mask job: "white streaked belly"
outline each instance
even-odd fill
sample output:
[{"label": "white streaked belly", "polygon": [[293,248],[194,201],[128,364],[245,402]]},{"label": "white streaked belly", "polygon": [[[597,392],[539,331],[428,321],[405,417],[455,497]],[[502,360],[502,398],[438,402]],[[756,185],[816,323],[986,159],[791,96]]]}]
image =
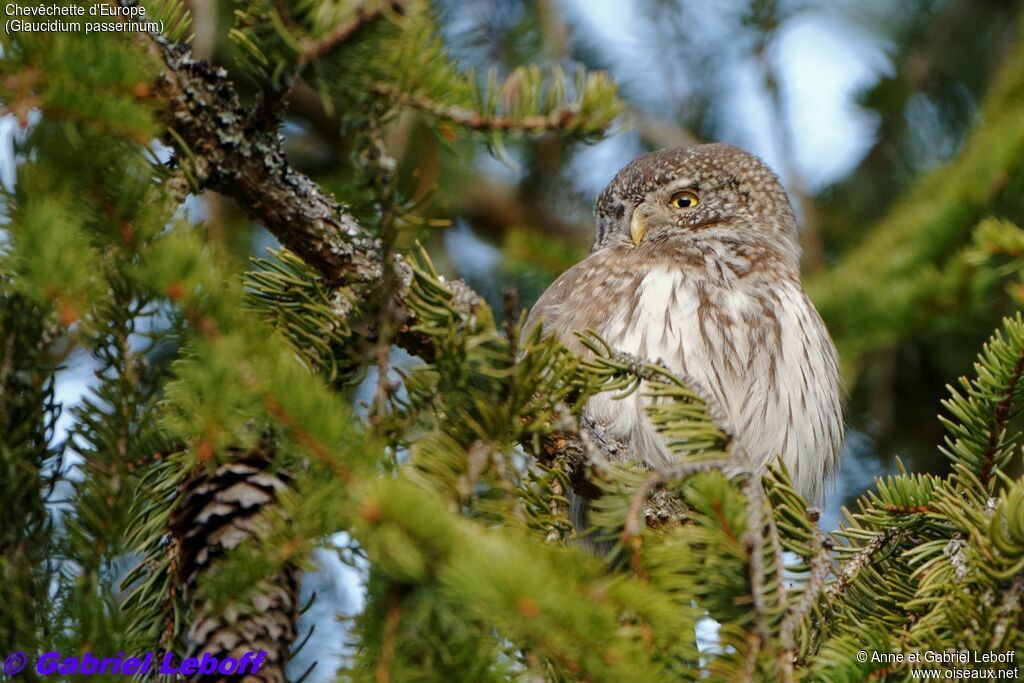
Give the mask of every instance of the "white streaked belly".
[{"label": "white streaked belly", "polygon": [[[781,305],[776,306],[777,326],[765,312],[765,297],[736,287],[706,287],[703,292],[679,270],[655,269],[645,276],[639,288],[636,308],[625,301],[598,332],[612,347],[663,363],[672,371],[686,374],[716,400],[728,423],[724,425],[733,434],[756,466],[761,467],[780,453],[800,491],[813,500],[821,500],[827,461],[834,461],[842,435],[837,371],[828,338],[796,283],[783,283],[775,292]],[[643,412],[642,391],[618,402],[606,394],[592,398],[587,409],[652,466],[661,466],[672,459]],[[721,314],[700,316],[698,310],[702,299]]]}]

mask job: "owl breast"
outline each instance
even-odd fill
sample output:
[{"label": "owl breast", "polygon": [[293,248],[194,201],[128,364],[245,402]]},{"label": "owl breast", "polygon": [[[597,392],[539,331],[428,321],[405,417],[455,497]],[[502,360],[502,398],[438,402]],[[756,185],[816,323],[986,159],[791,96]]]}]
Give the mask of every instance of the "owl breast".
[{"label": "owl breast", "polygon": [[[609,315],[595,328],[612,347],[663,363],[672,371],[683,374],[715,400],[729,430],[757,468],[763,468],[774,456],[782,457],[800,493],[813,502],[822,500],[825,484],[837,464],[843,436],[839,374],[834,347],[821,320],[796,280],[789,278],[760,279],[751,283],[716,268],[695,273],[686,268],[659,266],[633,275],[635,287],[619,287]],[[643,390],[619,401],[606,394],[593,397],[587,407],[595,419],[630,446],[632,452],[654,466],[668,464],[673,458],[645,414]]]}]

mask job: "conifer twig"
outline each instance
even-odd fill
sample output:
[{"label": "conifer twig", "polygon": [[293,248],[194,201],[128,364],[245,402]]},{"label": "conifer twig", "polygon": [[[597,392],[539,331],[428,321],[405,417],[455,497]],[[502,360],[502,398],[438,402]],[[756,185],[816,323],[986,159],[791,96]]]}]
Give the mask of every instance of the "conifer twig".
[{"label": "conifer twig", "polygon": [[588,415],[584,414],[577,421],[563,405],[556,415],[556,429],[542,440],[540,452],[535,455],[544,462],[552,463],[567,474],[573,490],[576,494],[592,499],[601,494],[593,482],[589,471],[591,464],[600,463],[603,459],[620,460],[625,458],[627,451],[626,446],[609,434]]},{"label": "conifer twig", "polygon": [[621,534],[622,546],[629,551],[631,568],[640,576],[644,576],[639,553],[642,546],[641,532],[647,524],[647,516],[644,512],[646,503],[655,490],[674,480],[694,474],[715,469],[723,469],[731,463],[726,459],[711,459],[699,461],[686,462],[655,470],[632,495]]},{"label": "conifer twig", "polygon": [[381,18],[389,11],[400,15],[403,11],[409,0],[388,0],[377,4],[362,3],[356,8],[354,17],[338,25],[321,37],[304,39],[300,44],[300,65],[308,64],[327,55],[349,40],[358,32],[367,25]]},{"label": "conifer twig", "polygon": [[814,546],[816,551],[810,562],[811,567],[805,588],[795,605],[789,609],[780,629],[780,638],[784,649],[787,653],[787,658],[784,664],[787,668],[787,673],[792,676],[793,662],[792,657],[796,649],[796,633],[800,625],[826,588],[828,576],[832,568],[832,541],[825,536],[819,525],[820,512],[815,507],[807,510],[808,519],[814,524],[813,531]]},{"label": "conifer twig", "polygon": [[[747,511],[747,527],[742,539],[749,556],[748,571],[755,614],[755,626],[753,630],[757,637],[756,642],[759,649],[770,639],[771,633],[768,625],[766,575],[765,577],[764,556],[765,497],[759,481],[748,479],[741,488],[748,502]],[[784,593],[785,589],[781,582],[781,577],[777,577],[780,586],[779,590]]]},{"label": "conifer twig", "polygon": [[392,584],[388,596],[388,606],[384,626],[384,631],[380,657],[375,673],[375,679],[377,683],[389,683],[391,679],[391,664],[396,652],[397,632],[401,614],[401,607],[404,595],[397,585]]},{"label": "conifer twig", "polygon": [[996,455],[1000,442],[1004,435],[1006,424],[1012,414],[1015,392],[1024,370],[1024,353],[1021,353],[1013,368],[1003,397],[995,406],[993,417],[994,423],[989,433],[988,445],[983,456],[983,460],[979,475],[979,479],[983,487],[987,488],[992,477],[992,473],[996,463]]},{"label": "conifer twig", "polygon": [[624,541],[637,536],[642,532],[641,515],[644,503],[654,490],[674,480],[695,474],[718,469],[723,470],[737,463],[727,459],[709,459],[680,463],[653,471],[639,488],[633,494],[623,529],[622,534]]},{"label": "conifer twig", "polygon": [[[555,479],[551,485],[551,500],[550,504],[553,518],[557,517],[561,511],[561,506],[557,499],[564,497],[565,493],[559,480]],[[549,544],[556,543],[563,537],[558,525],[553,522],[547,526],[544,541]]]},{"label": "conifer twig", "polygon": [[[382,248],[382,258],[386,263],[393,257],[396,236],[395,185],[395,172],[397,163],[387,150],[381,123],[382,112],[372,112],[365,135],[365,154],[374,172],[370,182],[378,207],[378,232]],[[377,426],[386,409],[387,399],[391,392],[391,384],[388,378],[390,351],[395,329],[394,295],[400,284],[394,269],[385,269],[373,308],[377,310],[377,337],[374,351],[377,367],[377,385],[369,416],[371,426]]]},{"label": "conifer twig", "polygon": [[858,551],[850,561],[846,563],[826,592],[827,603],[831,605],[846,589],[862,568],[866,566],[874,555],[888,545],[891,541],[899,536],[901,530],[895,527],[889,527],[882,533],[878,534],[869,542]]},{"label": "conifer twig", "polygon": [[382,81],[373,85],[374,92],[406,106],[420,110],[438,119],[445,120],[464,128],[483,133],[508,132],[539,133],[559,131],[571,127],[578,117],[578,113],[567,107],[555,111],[551,113],[525,116],[505,116],[497,114],[486,114],[442,103],[421,94],[408,93]]}]

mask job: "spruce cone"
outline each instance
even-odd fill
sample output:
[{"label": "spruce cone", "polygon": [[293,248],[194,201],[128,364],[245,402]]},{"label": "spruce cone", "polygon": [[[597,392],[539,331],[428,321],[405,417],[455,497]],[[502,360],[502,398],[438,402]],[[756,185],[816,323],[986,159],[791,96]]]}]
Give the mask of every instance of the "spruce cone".
[{"label": "spruce cone", "polygon": [[233,460],[217,467],[213,473],[201,471],[186,483],[179,503],[171,521],[171,530],[177,542],[179,555],[178,575],[191,608],[191,621],[188,633],[190,646],[186,657],[200,657],[206,653],[220,660],[226,657],[240,658],[245,652],[266,652],[265,659],[255,674],[195,674],[190,681],[232,681],[285,683],[284,671],[290,645],[295,641],[298,613],[299,571],[291,566],[264,581],[226,609],[216,613],[212,604],[196,596],[196,586],[203,573],[217,570],[211,566],[221,556],[262,532],[265,522],[259,518],[268,507],[275,504],[277,496],[291,478],[287,472],[273,471],[274,443],[265,436],[249,453],[237,451]]}]

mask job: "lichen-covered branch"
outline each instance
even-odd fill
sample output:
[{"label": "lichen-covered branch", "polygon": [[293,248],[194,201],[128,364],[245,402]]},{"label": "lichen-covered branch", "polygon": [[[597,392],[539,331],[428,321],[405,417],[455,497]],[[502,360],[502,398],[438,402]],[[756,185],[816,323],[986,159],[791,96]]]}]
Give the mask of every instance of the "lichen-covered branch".
[{"label": "lichen-covered branch", "polygon": [[151,37],[165,66],[160,85],[166,104],[165,117],[177,154],[177,162],[182,164],[195,192],[210,188],[230,197],[286,245],[314,267],[333,285],[367,286],[380,280],[383,271],[376,239],[339,204],[308,177],[294,170],[286,160],[276,117],[255,115],[263,108],[245,109],[225,71],[195,59],[188,48]]},{"label": "lichen-covered branch", "polygon": [[[295,170],[286,159],[279,130],[281,102],[253,109],[244,107],[225,71],[196,59],[186,47],[168,42],[157,34],[144,36],[164,65],[159,91],[166,103],[164,119],[188,188],[176,188],[181,194],[211,189],[235,200],[245,212],[258,221],[290,249],[318,271],[328,286],[340,293],[336,300],[339,318],[351,314],[350,300],[366,300],[385,280],[385,261],[379,240],[364,227],[345,208],[307,176]],[[426,339],[411,332],[416,315],[404,305],[410,269],[397,254],[392,260],[399,284],[395,299],[396,343],[411,353],[429,358],[432,352]],[[461,282],[452,282],[453,304],[467,320],[482,300]],[[350,296],[340,296],[341,289],[350,289]]]}]

